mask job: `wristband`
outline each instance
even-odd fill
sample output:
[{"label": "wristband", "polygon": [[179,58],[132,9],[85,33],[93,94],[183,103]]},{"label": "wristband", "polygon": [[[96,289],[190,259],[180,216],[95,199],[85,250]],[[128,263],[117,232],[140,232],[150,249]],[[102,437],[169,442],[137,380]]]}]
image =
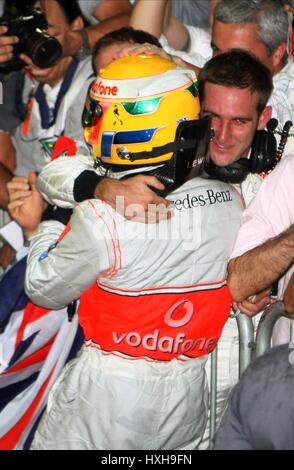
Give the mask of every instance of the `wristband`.
[{"label": "wristband", "polygon": [[66,226],[69,221],[73,211],[70,209],[61,208],[56,206],[48,205],[48,206],[43,213],[42,218],[42,222],[45,221],[54,220],[58,221]]},{"label": "wristband", "polygon": [[74,183],[73,194],[75,202],[81,202],[88,199],[93,199],[96,186],[101,181],[102,177],[97,174],[95,171],[85,170],[77,177]]}]

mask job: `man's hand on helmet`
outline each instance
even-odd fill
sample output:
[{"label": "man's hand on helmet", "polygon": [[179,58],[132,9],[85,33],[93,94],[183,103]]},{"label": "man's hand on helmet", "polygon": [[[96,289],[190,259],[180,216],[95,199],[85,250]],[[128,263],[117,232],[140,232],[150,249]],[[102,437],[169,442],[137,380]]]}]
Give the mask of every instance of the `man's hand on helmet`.
[{"label": "man's hand on helmet", "polygon": [[160,48],[155,45],[147,43],[139,44],[141,43],[134,43],[121,48],[116,58],[120,58],[130,55],[128,56],[145,55],[157,55],[163,58],[168,60],[172,60],[172,56],[171,56],[161,48]]},{"label": "man's hand on helmet", "polygon": [[163,49],[151,44],[147,43],[140,44],[134,43],[135,44],[125,46],[120,50],[115,58],[119,58],[127,56],[144,55],[157,55],[165,59],[170,60],[180,66],[184,68],[193,69],[196,75],[200,73],[200,68],[192,64],[185,61],[179,57],[174,55],[169,54]]},{"label": "man's hand on helmet", "polygon": [[154,223],[171,218],[173,209],[172,203],[156,194],[152,189],[159,190],[163,190],[164,186],[156,177],[145,175],[137,175],[123,180],[117,180],[110,178],[103,178],[97,185],[94,194],[95,198],[100,199],[109,204],[118,212],[129,220],[146,223]]}]

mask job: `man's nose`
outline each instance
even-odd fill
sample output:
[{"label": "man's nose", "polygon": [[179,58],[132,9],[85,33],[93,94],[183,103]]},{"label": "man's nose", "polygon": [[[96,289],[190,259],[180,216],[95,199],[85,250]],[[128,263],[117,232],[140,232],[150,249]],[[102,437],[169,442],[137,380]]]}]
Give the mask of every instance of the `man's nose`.
[{"label": "man's nose", "polygon": [[225,143],[228,139],[227,140],[228,134],[228,124],[226,123],[222,123],[218,129],[217,138],[220,143]]},{"label": "man's nose", "polygon": [[216,140],[217,138],[218,143],[223,144],[224,144],[229,141],[230,131],[230,122],[226,121],[222,121],[214,128],[215,132]]}]

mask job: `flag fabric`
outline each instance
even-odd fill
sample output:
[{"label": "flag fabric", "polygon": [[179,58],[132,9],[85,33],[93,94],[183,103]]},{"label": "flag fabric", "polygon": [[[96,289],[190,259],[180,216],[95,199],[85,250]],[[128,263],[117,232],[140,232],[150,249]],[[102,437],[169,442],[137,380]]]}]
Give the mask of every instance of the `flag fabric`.
[{"label": "flag fabric", "polygon": [[12,267],[0,282],[0,450],[19,450],[28,448],[35,428],[46,406],[48,394],[67,361],[76,355],[83,342],[83,337],[76,314],[69,322],[66,308],[56,311],[41,308],[31,303],[24,292],[24,278],[26,259],[22,260]]}]

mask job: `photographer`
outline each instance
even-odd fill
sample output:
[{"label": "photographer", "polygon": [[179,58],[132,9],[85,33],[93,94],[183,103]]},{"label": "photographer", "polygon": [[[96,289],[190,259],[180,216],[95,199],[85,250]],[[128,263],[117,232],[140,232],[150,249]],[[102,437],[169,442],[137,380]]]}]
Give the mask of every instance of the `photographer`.
[{"label": "photographer", "polygon": [[[0,108],[3,122],[11,120],[15,112],[14,101],[21,109],[21,116],[17,118],[16,125],[4,130],[10,134],[5,135],[8,140],[11,134],[16,156],[16,165],[15,174],[26,176],[30,170],[38,173],[50,159],[52,149],[56,139],[61,135],[65,134],[74,139],[83,140],[83,134],[81,124],[81,115],[88,86],[93,77],[90,58],[80,61],[71,56],[63,57],[54,65],[48,68],[42,69],[33,65],[30,58],[25,59],[32,64],[21,71],[10,73],[8,78],[19,76],[23,78],[23,86],[16,94],[16,89],[10,90],[8,99],[10,110]],[[77,1],[59,0],[52,0],[44,3],[45,8],[43,9],[48,25],[48,32],[53,40],[57,42],[59,48],[63,47],[66,35],[70,31],[80,30],[84,25],[81,12]],[[14,174],[2,165],[0,169],[0,208],[6,209],[8,201],[8,194],[5,186]],[[3,247],[0,251],[0,264],[6,268],[12,256],[3,256]],[[36,47],[33,43],[31,51],[36,52]],[[5,67],[9,71],[9,62]],[[10,63],[13,69],[14,61]]]},{"label": "photographer", "polygon": [[[133,10],[129,0],[98,0],[90,4],[96,4],[95,8],[93,6],[90,18],[86,17],[91,23],[91,16],[100,23],[85,27],[81,27],[77,30],[69,30],[65,36],[63,43],[63,56],[75,56],[81,60],[91,55],[91,51],[98,39],[108,32],[127,25],[129,21],[129,14]],[[12,59],[14,47],[19,41],[18,36],[6,36],[8,27],[0,26],[0,64]],[[49,0],[40,0],[36,2],[28,0],[24,3],[30,5],[34,4],[44,10]],[[82,12],[89,13],[89,5],[85,8],[84,2],[78,2]],[[12,3],[22,7],[24,2],[7,0],[7,3]],[[67,8],[71,8],[71,0],[65,0],[63,3],[67,4]],[[21,56],[26,63],[31,64],[27,57]]]},{"label": "photographer", "polygon": [[[50,160],[50,151],[59,135],[66,134],[75,139],[82,139],[83,135],[80,120],[88,85],[92,77],[90,58],[83,61],[78,61],[72,56],[62,57],[58,62],[47,68],[40,68],[33,64],[32,59],[37,50],[37,45],[33,43],[30,49],[32,58],[25,58],[32,65],[25,67],[26,74],[22,94],[22,101],[24,109],[22,123],[18,125],[13,137],[13,141],[16,151],[16,174],[25,176],[29,170],[40,171],[45,163]],[[45,14],[48,25],[47,31],[50,36],[50,41],[55,41],[61,49],[65,41],[65,37],[69,31],[77,31],[84,27],[81,11],[77,1],[57,0],[53,0],[44,3],[43,13]],[[5,201],[0,201],[1,205],[5,207]],[[5,65],[9,69],[9,62]],[[45,41],[45,37],[40,39]]]}]

